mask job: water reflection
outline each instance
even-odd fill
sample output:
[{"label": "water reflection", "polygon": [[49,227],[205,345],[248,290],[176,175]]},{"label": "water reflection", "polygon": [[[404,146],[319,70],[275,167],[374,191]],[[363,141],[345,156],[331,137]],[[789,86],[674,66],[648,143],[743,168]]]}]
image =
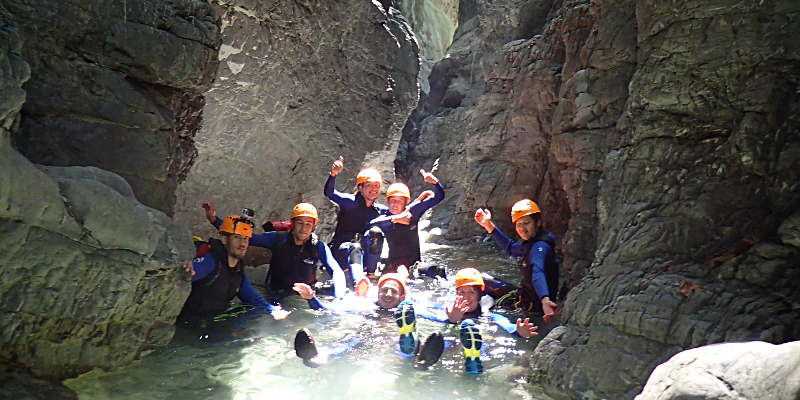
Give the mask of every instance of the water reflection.
[{"label": "water reflection", "polygon": [[[415,370],[397,348],[397,328],[392,319],[374,313],[367,317],[354,314],[320,313],[300,308],[284,321],[275,321],[268,317],[256,318],[234,327],[225,338],[213,337],[199,341],[196,334],[179,333],[170,345],[125,368],[110,372],[95,371],[65,383],[85,399],[230,399],[237,400],[275,398],[298,399],[429,399],[544,398],[529,392],[536,389],[527,385],[524,362],[536,341],[516,339],[483,320],[480,326],[486,344],[482,357],[486,372],[478,377],[463,374],[463,356],[453,331],[445,330],[443,324],[418,319],[419,337],[424,338],[434,331],[442,331],[450,347],[446,349],[440,361],[428,371]],[[447,267],[449,274],[466,265],[473,266],[501,278],[516,281],[515,265],[497,253],[492,243],[464,246],[426,245],[424,259]],[[344,342],[359,342],[352,350],[318,368],[308,368],[295,356],[292,344],[295,332],[305,326],[315,335],[320,351],[333,350]],[[427,280],[411,281],[411,291],[418,308],[443,303],[452,297],[451,282]]]}]

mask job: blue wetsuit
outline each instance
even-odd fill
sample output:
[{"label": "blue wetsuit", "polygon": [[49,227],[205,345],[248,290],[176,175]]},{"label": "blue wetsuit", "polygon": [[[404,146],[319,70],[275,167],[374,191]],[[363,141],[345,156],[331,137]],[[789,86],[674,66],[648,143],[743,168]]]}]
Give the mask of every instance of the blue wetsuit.
[{"label": "blue wetsuit", "polygon": [[[303,250],[291,242],[291,234],[286,232],[268,232],[255,234],[250,239],[250,245],[269,249],[273,251],[273,260],[270,267],[271,270],[274,264],[287,264],[287,272],[303,268],[314,270],[318,259],[333,279],[335,296],[340,297],[344,296],[346,289],[345,275],[338,263],[333,257],[329,248],[321,241],[308,240],[313,241],[304,245],[308,254],[298,253]],[[281,291],[285,294],[291,292],[291,287],[279,287],[271,282],[265,282],[265,285],[274,291]],[[287,283],[291,285],[296,282],[306,283],[312,285],[316,282],[315,273],[312,277],[306,276],[292,282]],[[297,260],[277,260],[276,256],[283,257],[284,253],[301,255]],[[267,276],[271,280],[285,280],[283,274],[279,276]],[[222,220],[217,218],[213,225],[218,228],[221,224]],[[286,276],[285,278],[290,280],[300,278],[299,276]],[[293,248],[287,252],[279,251],[288,247]],[[309,253],[307,247],[314,247]],[[281,286],[287,286],[284,281]],[[296,267],[291,269],[293,263]],[[309,257],[301,257],[305,254]]]},{"label": "blue wetsuit", "polygon": [[234,296],[238,296],[243,303],[258,307],[267,312],[272,312],[274,307],[264,299],[252,285],[249,279],[244,273],[242,263],[238,262],[235,267],[228,267],[227,254],[222,244],[217,239],[211,239],[210,244],[212,250],[203,256],[193,259],[193,266],[195,274],[192,278],[192,290],[181,313],[181,317],[192,317],[209,318],[226,310]]},{"label": "blue wetsuit", "polygon": [[428,210],[442,201],[445,195],[444,190],[441,184],[437,183],[434,187],[434,196],[430,197],[418,202],[413,202],[407,206],[412,216],[410,224],[406,225],[392,222],[392,215],[380,216],[370,221],[370,225],[379,226],[384,233],[389,246],[389,254],[387,264],[387,268],[383,272],[395,272],[398,266],[403,265],[409,267],[421,259],[419,236],[417,224],[422,215]]},{"label": "blue wetsuit", "polygon": [[[324,195],[330,200],[339,206],[336,229],[330,244],[335,258],[342,265],[347,265],[347,255],[338,248],[342,243],[351,241],[356,234],[362,235],[369,227],[369,222],[377,217],[388,213],[388,207],[375,201],[371,207],[366,207],[366,201],[360,193],[352,194],[340,192],[335,189],[335,177],[329,175],[324,187]],[[364,255],[363,264],[367,272],[374,272],[379,256],[368,253]],[[363,248],[367,248],[369,243],[362,243]]]},{"label": "blue wetsuit", "polygon": [[534,307],[541,307],[540,300],[544,297],[548,297],[555,302],[558,289],[558,264],[555,258],[555,253],[554,249],[556,238],[552,233],[540,229],[532,239],[525,241],[513,241],[496,227],[492,233],[492,237],[509,256],[516,257],[522,257],[521,269],[522,275],[520,285],[520,294],[522,302],[532,303]]}]

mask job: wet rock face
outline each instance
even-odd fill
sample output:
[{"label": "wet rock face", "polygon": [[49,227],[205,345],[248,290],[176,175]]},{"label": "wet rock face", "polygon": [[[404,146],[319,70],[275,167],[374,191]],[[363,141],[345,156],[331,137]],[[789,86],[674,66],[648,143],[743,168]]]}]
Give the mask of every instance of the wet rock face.
[{"label": "wet rock face", "polygon": [[217,78],[207,98],[203,128],[197,139],[199,156],[186,182],[179,187],[176,218],[197,233],[211,233],[199,207],[203,200],[215,201],[220,214],[236,213],[243,207],[255,208],[258,220],[288,218],[293,205],[302,199],[319,207],[323,229],[335,221],[335,208],[321,193],[331,162],[340,155],[344,156],[346,169],[337,180],[337,188],[345,192],[354,187],[355,175],[363,163],[383,170],[387,183],[393,179],[392,168],[402,125],[419,98],[416,80],[418,65],[417,49],[408,25],[389,0],[382,3],[356,0],[340,2],[322,1],[274,1],[262,2],[235,0],[216,2],[222,11],[223,41]]},{"label": "wet rock face", "polygon": [[641,394],[634,400],[709,399],[729,400],[740,399],[788,400],[800,398],[800,342],[787,343],[778,346],[763,342],[722,344],[706,346],[681,352],[662,365],[658,366],[650,377]]},{"label": "wet rock face", "polygon": [[129,184],[119,175],[92,167],[37,167],[11,147],[9,139],[11,132],[19,128],[26,92],[21,88],[30,75],[29,67],[22,57],[24,46],[20,33],[8,21],[0,20],[0,172],[0,272],[0,373],[3,377],[0,398],[74,398],[74,394],[58,384],[50,384],[31,375],[50,381],[75,376],[96,367],[110,368],[122,365],[171,339],[175,320],[190,289],[189,276],[176,268],[182,261],[191,258],[193,251],[188,232],[174,224],[166,214],[138,203]]},{"label": "wet rock face", "polygon": [[400,176],[410,177],[417,168],[439,162],[439,176],[448,188],[448,199],[434,211],[434,223],[449,224],[449,236],[460,237],[481,232],[471,218],[476,207],[489,206],[500,226],[510,232],[509,208],[520,197],[534,198],[544,210],[545,227],[557,234],[570,291],[561,328],[555,329],[538,347],[532,361],[534,382],[545,385],[554,396],[568,398],[632,398],[655,365],[684,348],[722,341],[762,340],[777,343],[800,338],[800,295],[792,284],[800,275],[797,220],[800,192],[798,97],[798,26],[799,7],[792,1],[643,2],[630,0],[493,2],[491,7],[508,7],[511,12],[490,14],[486,4],[461,1],[459,29],[450,51],[451,57],[433,66],[431,92],[407,123],[397,162]]},{"label": "wet rock face", "polygon": [[49,0],[45,1],[2,0],[0,6],[6,18],[14,22],[25,41],[21,54],[31,66],[32,76],[25,86],[29,98],[23,109],[22,127],[13,137],[17,147],[35,163],[62,166],[96,166],[122,175],[131,185],[138,198],[145,204],[171,214],[175,203],[175,190],[179,181],[184,178],[196,154],[193,138],[201,123],[201,114],[204,103],[203,92],[209,88],[217,62],[219,32],[211,6],[200,0]]}]

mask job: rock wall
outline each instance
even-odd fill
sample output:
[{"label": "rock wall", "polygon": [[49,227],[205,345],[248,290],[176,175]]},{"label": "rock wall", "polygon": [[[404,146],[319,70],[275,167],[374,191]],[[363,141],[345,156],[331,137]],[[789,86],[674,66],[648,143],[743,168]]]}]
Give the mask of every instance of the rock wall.
[{"label": "rock wall", "polygon": [[544,339],[534,355],[532,381],[544,385],[553,396],[565,398],[632,398],[655,366],[681,349],[723,341],[762,340],[778,343],[800,338],[800,296],[792,284],[799,276],[797,236],[800,205],[798,106],[798,16],[800,6],[793,2],[727,1],[650,2],[633,0],[478,2],[460,2],[460,24],[448,58],[433,66],[431,92],[407,123],[397,160],[398,174],[410,178],[417,168],[438,162],[439,176],[448,188],[448,199],[434,211],[434,223],[449,225],[449,237],[456,238],[481,232],[471,217],[476,207],[489,206],[503,229],[512,231],[508,214],[512,202],[531,196],[543,206],[545,226],[557,234],[570,291],[562,324]]},{"label": "rock wall", "polygon": [[458,0],[399,0],[399,7],[404,17],[408,20],[419,45],[420,70],[418,75],[418,79],[422,96],[426,95],[430,92],[429,77],[433,65],[446,56],[458,23]]},{"label": "rock wall", "polygon": [[31,66],[32,76],[25,86],[29,98],[23,108],[22,128],[13,136],[15,143],[22,153],[35,163],[60,166],[94,166],[120,174],[131,184],[137,197],[145,204],[171,214],[175,203],[175,190],[179,181],[185,177],[196,154],[192,139],[202,121],[203,93],[210,85],[217,62],[219,31],[212,8],[205,2],[197,0],[1,0],[0,12],[16,25],[26,44],[21,53]]},{"label": "rock wall", "polygon": [[259,222],[265,219],[287,218],[293,205],[300,200],[312,202],[320,209],[322,231],[335,221],[335,208],[321,193],[332,161],[341,154],[345,159],[345,170],[337,181],[337,189],[345,191],[354,186],[355,175],[362,165],[375,166],[384,171],[387,182],[393,180],[393,162],[402,125],[417,101],[418,50],[409,26],[389,0],[384,3],[355,0],[336,2],[322,0],[257,2],[241,0],[225,1],[214,1],[221,9],[223,41],[217,78],[207,97],[204,125],[197,138],[199,156],[185,183],[179,187],[176,219],[198,233],[211,233],[199,205],[205,200],[214,200],[220,214],[237,212],[243,207],[255,208]]},{"label": "rock wall", "polygon": [[[24,57],[43,45],[24,35],[33,29],[30,20],[20,19],[20,10],[31,5],[2,2],[3,16],[0,20],[0,246],[3,250],[0,260],[0,372],[3,376],[0,398],[73,398],[74,394],[61,386],[43,387],[47,382],[75,376],[96,367],[110,368],[122,365],[171,340],[175,320],[190,290],[189,277],[176,267],[193,255],[189,232],[174,224],[164,212],[140,204],[131,186],[119,175],[93,167],[63,167],[34,165],[11,146],[10,137],[30,128],[26,120],[33,117],[25,112],[28,102],[47,102],[62,94],[55,86],[47,96],[37,84],[41,69],[31,68]],[[71,4],[59,3],[53,10],[43,6],[35,16],[40,19],[57,12],[72,16],[90,14],[91,8],[70,9]],[[137,98],[128,99],[144,105],[153,99],[140,92]],[[78,84],[74,74],[67,74],[63,85]],[[182,109],[161,109],[160,114],[179,114]],[[49,128],[41,127],[27,134],[52,133]],[[154,47],[164,38],[152,30]],[[104,76],[98,64],[90,64],[98,77]],[[185,78],[197,82],[208,81],[208,77],[197,76]],[[31,94],[22,88],[27,80],[34,89]],[[125,108],[113,110],[122,122]],[[14,18],[23,28],[18,29],[6,18]],[[110,95],[93,85],[96,95]],[[104,110],[110,112],[116,103],[111,101]],[[41,31],[51,27],[49,23],[36,27]],[[90,18],[85,27],[95,26]]]}]

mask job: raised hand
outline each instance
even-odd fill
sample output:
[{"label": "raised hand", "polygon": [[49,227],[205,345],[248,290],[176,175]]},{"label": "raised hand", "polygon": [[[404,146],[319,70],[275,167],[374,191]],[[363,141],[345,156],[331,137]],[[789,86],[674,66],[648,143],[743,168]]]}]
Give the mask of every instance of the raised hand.
[{"label": "raised hand", "polygon": [[212,202],[209,201],[207,202],[202,203],[202,206],[205,210],[205,215],[208,221],[212,224],[216,221],[217,215],[216,209]]},{"label": "raised hand", "polygon": [[516,332],[520,337],[527,338],[538,335],[538,327],[530,322],[530,318],[525,318],[524,322],[521,318],[518,318],[516,322],[517,328]]},{"label": "raised hand", "polygon": [[334,177],[338,175],[344,168],[344,158],[341,156],[339,156],[338,159],[333,162],[331,167],[330,174],[330,175]]},{"label": "raised hand", "polygon": [[420,169],[420,173],[424,181],[427,183],[434,185],[438,183],[438,179],[431,173],[430,172],[426,172],[424,169]]},{"label": "raised hand", "polygon": [[495,226],[491,219],[491,212],[487,209],[478,208],[475,213],[474,218],[477,223],[485,229],[489,233],[493,233]]},{"label": "raised hand", "polygon": [[465,315],[469,310],[468,304],[466,299],[462,296],[456,296],[454,302],[446,307],[446,312],[448,316],[448,320],[452,323],[457,323],[462,321]]}]

